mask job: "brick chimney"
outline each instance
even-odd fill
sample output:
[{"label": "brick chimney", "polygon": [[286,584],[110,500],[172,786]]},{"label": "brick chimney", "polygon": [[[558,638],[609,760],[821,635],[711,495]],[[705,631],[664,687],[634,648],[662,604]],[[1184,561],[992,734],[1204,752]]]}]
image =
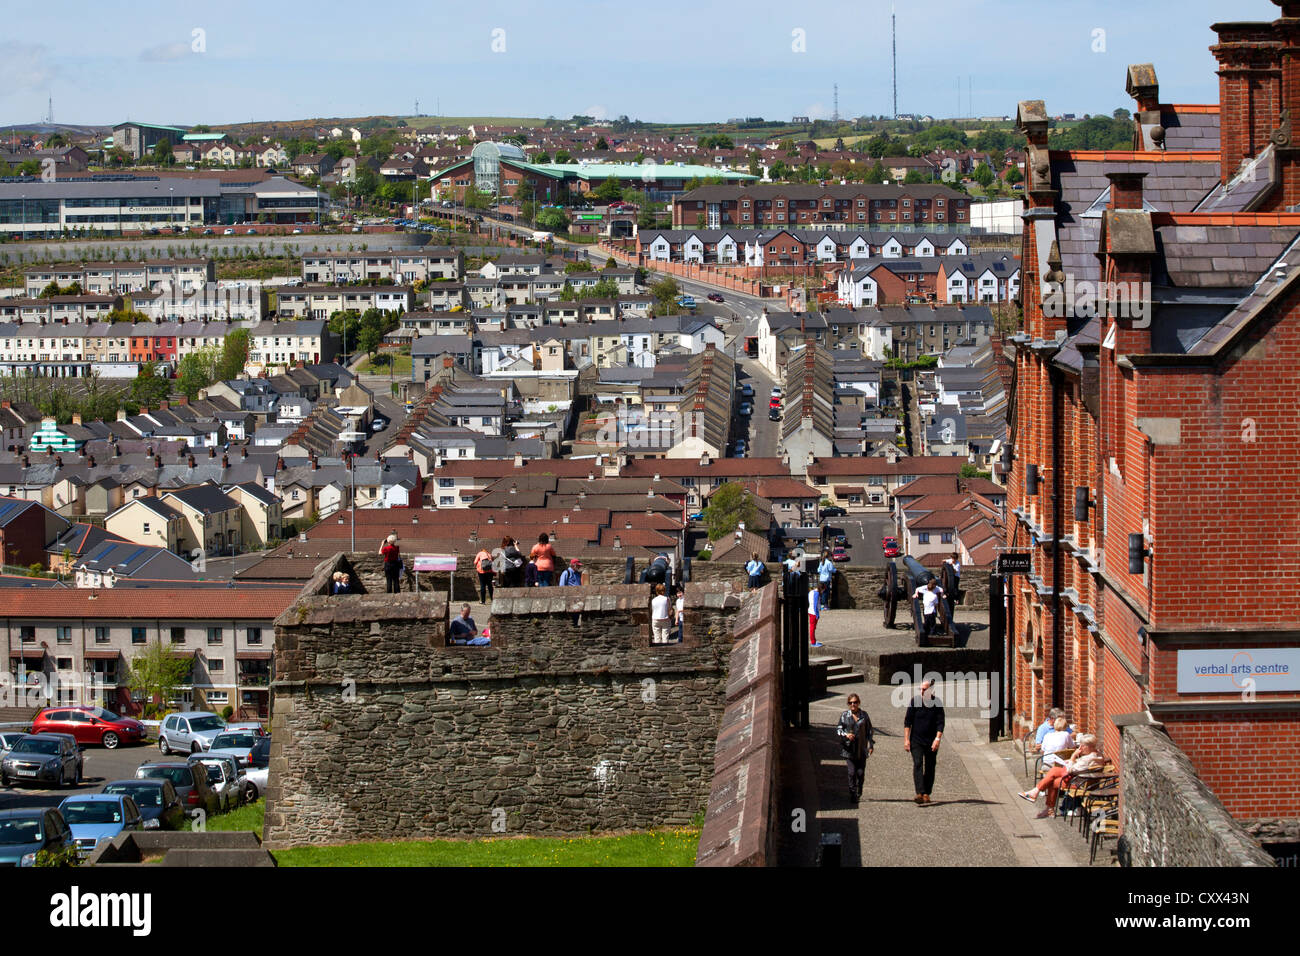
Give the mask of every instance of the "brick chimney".
[{"label": "brick chimney", "polygon": [[[1268,143],[1273,130],[1277,128],[1284,104],[1282,67],[1284,30],[1274,30],[1278,24],[1247,22],[1215,23],[1211,28],[1218,34],[1219,42],[1209,48],[1219,64],[1220,90],[1220,142],[1221,182],[1226,184],[1239,169],[1243,159],[1257,156]],[[1287,2],[1284,9],[1295,4]]]},{"label": "brick chimney", "polygon": [[1148,173],[1144,171],[1121,171],[1106,174],[1111,183],[1111,196],[1108,208],[1112,210],[1141,210],[1143,206],[1143,180]]}]

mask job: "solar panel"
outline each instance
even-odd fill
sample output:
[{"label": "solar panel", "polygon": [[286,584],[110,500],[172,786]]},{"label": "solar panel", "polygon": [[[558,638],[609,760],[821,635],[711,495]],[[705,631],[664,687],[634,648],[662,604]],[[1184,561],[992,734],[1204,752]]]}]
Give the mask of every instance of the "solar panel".
[{"label": "solar panel", "polygon": [[117,562],[118,566],[129,566],[135,559],[148,550],[147,546],[138,547],[138,548],[127,557],[121,561]]}]

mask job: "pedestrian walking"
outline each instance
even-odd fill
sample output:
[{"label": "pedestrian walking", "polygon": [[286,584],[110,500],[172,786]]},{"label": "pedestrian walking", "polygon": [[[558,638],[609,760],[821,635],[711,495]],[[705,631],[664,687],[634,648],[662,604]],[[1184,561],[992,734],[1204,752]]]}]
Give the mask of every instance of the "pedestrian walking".
[{"label": "pedestrian walking", "polygon": [[912,755],[915,801],[918,805],[929,804],[934,782],[937,756],[945,724],[943,705],[933,693],[934,680],[925,680],[920,687],[920,691],[913,699],[906,710],[904,721],[904,750]]},{"label": "pedestrian walking", "polygon": [[381,543],[380,554],[383,560],[383,568],[386,581],[386,593],[400,593],[400,585],[404,567],[396,533],[392,533]]},{"label": "pedestrian walking", "polygon": [[755,590],[761,587],[762,576],[765,569],[763,562],[759,558],[759,554],[753,553],[750,561],[746,565],[746,572],[748,576],[748,590]]},{"label": "pedestrian walking", "polygon": [[922,643],[935,631],[939,601],[944,595],[943,589],[938,587],[937,579],[931,577],[927,583],[917,588],[913,595],[913,599],[920,599],[922,603]]},{"label": "pedestrian walking", "polygon": [[851,694],[847,699],[848,709],[841,714],[837,730],[841,745],[841,755],[846,761],[849,796],[850,801],[857,803],[860,798],[864,780],[866,760],[874,749],[874,729],[867,713],[861,709],[859,695]]},{"label": "pedestrian walking", "polygon": [[810,645],[814,648],[823,646],[816,638],[816,627],[822,610],[821,593],[815,579],[810,578],[808,596],[808,614]]},{"label": "pedestrian walking", "polygon": [[497,580],[502,587],[515,588],[523,586],[525,557],[518,549],[514,537],[506,536],[502,538],[501,545],[493,551],[494,567],[497,572]]},{"label": "pedestrian walking", "polygon": [[676,639],[679,644],[683,641],[684,623],[684,587],[678,584],[675,589],[674,621],[676,629]]},{"label": "pedestrian walking", "polygon": [[480,603],[485,604],[493,597],[494,589],[494,559],[492,553],[484,545],[477,554],[475,560],[475,565],[479,581]]}]

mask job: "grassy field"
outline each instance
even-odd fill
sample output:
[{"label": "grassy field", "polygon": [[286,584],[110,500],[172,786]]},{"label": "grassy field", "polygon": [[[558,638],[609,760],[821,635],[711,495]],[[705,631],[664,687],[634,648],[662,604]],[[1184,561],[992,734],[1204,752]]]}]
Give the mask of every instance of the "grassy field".
[{"label": "grassy field", "polygon": [[408,116],[402,117],[409,127],[417,129],[438,126],[466,126],[471,124],[484,125],[539,127],[545,124],[545,118],[528,117],[442,116],[423,116],[417,117]]},{"label": "grassy field", "polygon": [[700,832],[696,828],[603,837],[571,838],[521,838],[469,841],[421,841],[355,844],[333,847],[308,847],[276,852],[275,856],[280,866],[398,866],[635,867],[688,867],[694,864]]},{"label": "grassy field", "polygon": [[[421,866],[614,867],[688,867],[694,864],[699,838],[697,827],[672,830],[586,838],[509,838],[469,841],[446,840],[361,843],[327,847],[307,847],[274,852],[280,866],[303,867]],[[210,831],[249,830],[261,834],[264,823],[265,799],[234,811],[207,819],[205,828]]]},{"label": "grassy field", "polygon": [[382,353],[393,359],[395,365],[381,364],[372,365],[370,359],[365,359],[357,368],[357,372],[380,375],[389,374],[390,370],[395,377],[409,376],[412,369],[412,360],[409,354]]}]

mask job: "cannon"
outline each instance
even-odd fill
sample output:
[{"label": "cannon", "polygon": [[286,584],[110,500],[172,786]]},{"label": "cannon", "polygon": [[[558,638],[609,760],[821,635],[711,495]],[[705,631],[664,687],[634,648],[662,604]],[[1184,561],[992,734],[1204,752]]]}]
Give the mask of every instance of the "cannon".
[{"label": "cannon", "polygon": [[944,600],[938,602],[934,630],[927,636],[925,632],[923,608],[923,602],[916,592],[933,580],[938,583],[936,576],[913,558],[909,556],[904,558],[907,582],[906,589],[911,603],[914,628],[918,647],[928,646],[931,642],[951,647],[953,642],[948,609]]},{"label": "cannon", "polygon": [[883,626],[890,629],[895,628],[895,622],[899,601],[906,597],[895,562],[891,559],[886,562],[884,569],[884,582],[877,593],[882,600],[883,612]]}]

